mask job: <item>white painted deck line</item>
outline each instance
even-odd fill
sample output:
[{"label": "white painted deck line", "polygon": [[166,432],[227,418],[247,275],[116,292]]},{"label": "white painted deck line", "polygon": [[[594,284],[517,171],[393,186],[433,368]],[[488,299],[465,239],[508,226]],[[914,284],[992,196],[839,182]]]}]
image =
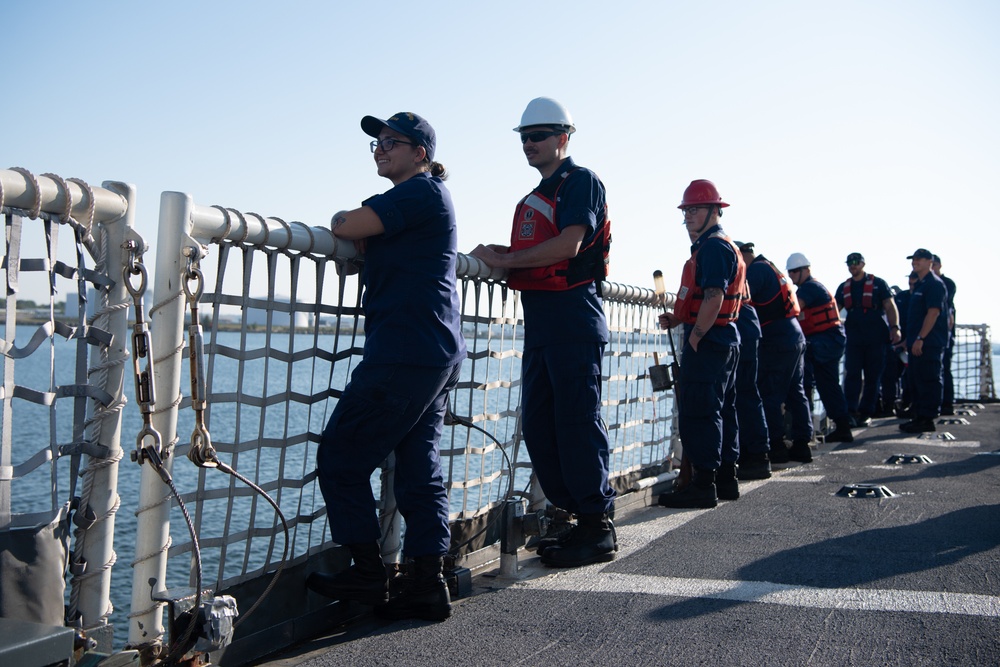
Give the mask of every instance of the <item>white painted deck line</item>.
[{"label": "white painted deck line", "polygon": [[[987,617],[1000,617],[1000,596],[928,591],[854,588],[821,588],[791,585],[762,581],[740,581],[634,575],[603,572],[605,563],[575,569],[553,570],[539,566],[545,575],[516,582],[511,587],[535,590],[646,594],[670,597],[714,599],[800,607],[848,610],[921,613],[940,613]],[[651,542],[712,509],[683,511],[665,510],[662,517],[617,528],[620,549],[617,557],[623,558],[646,547]],[[769,482],[821,481],[822,476],[793,476],[775,475],[772,479],[740,482],[741,494],[750,492]]]},{"label": "white painted deck line", "polygon": [[602,593],[634,593],[674,597],[714,599],[813,608],[916,613],[941,613],[988,617],[1000,617],[1000,598],[986,595],[924,591],[848,588],[820,588],[751,581],[735,581],[630,575],[615,573],[596,573],[586,577],[556,576],[541,580],[530,587],[547,590],[582,591]]}]

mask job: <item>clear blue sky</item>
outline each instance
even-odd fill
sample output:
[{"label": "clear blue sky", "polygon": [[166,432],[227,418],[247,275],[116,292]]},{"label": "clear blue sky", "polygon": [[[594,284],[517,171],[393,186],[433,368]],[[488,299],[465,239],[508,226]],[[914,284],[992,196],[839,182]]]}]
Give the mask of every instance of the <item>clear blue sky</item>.
[{"label": "clear blue sky", "polygon": [[1,164],[99,182],[118,179],[138,186],[138,231],[153,243],[161,191],[188,191],[200,205],[218,204],[317,225],[390,185],[377,177],[359,119],[410,109],[428,118],[439,134],[438,158],[452,173],[449,183],[460,218],[460,250],[507,239],[514,203],[539,180],[524,160],[514,128],[527,101],[539,95],[556,97],[572,111],[578,130],[570,143],[575,160],[597,171],[607,186],[614,233],[611,280],[650,287],[652,270],[662,268],[673,290],[689,247],[676,207],[686,184],[697,177],[713,179],[730,205],[722,222],[734,238],[751,241],[782,268],[789,253],[802,251],[812,260],[814,277],[832,287],[846,278],[845,256],[862,251],[870,271],[904,287],[911,250],[925,246],[943,257],[946,273],[958,283],[959,321],[1000,325],[985,277],[1000,243],[992,201],[1000,181],[1000,3],[994,1],[688,2],[433,2],[106,2],[9,0],[0,7],[4,49]]}]

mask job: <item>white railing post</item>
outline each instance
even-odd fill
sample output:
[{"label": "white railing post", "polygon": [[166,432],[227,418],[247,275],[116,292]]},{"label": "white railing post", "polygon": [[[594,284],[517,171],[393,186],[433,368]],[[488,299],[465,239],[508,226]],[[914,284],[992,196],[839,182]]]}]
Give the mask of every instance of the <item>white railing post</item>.
[{"label": "white railing post", "polygon": [[[77,607],[84,631],[107,625],[107,615],[110,609],[111,567],[115,559],[114,544],[114,515],[119,504],[118,487],[119,461],[122,453],[121,440],[122,412],[112,404],[103,415],[95,410],[92,432],[96,435],[95,444],[108,448],[107,459],[90,458],[87,463],[89,492],[84,499],[99,520],[87,530],[82,553],[89,570],[80,579]],[[122,196],[128,204],[124,216],[94,228],[101,236],[95,235],[96,246],[106,249],[105,270],[114,283],[108,295],[107,329],[115,336],[107,352],[105,391],[117,398],[123,398],[124,372],[129,354],[128,309],[116,307],[129,302],[122,271],[128,257],[122,246],[128,231],[134,227],[136,192],[134,186],[116,182],[104,182],[105,188]]]},{"label": "white railing post", "polygon": [[[177,428],[181,379],[185,301],[181,287],[182,273],[182,240],[190,233],[193,208],[192,198],[182,193],[164,192],[161,197],[157,242],[153,297],[150,319],[154,326],[151,344],[155,402],[152,420],[153,428],[161,435],[163,466],[169,471],[172,467]],[[152,591],[166,588],[167,549],[169,545],[169,515],[171,496],[169,489],[149,464],[143,464],[141,479],[128,644],[137,647],[158,642],[164,633],[161,605],[152,601]]]}]

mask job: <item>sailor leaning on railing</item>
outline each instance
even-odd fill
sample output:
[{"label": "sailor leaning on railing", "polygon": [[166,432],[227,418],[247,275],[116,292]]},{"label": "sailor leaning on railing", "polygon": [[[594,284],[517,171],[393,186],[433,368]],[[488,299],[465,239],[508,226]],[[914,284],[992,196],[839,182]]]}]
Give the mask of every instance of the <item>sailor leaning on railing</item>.
[{"label": "sailor leaning on railing", "polygon": [[[317,455],[320,486],[326,503],[332,539],[348,548],[355,563],[337,574],[313,573],[306,583],[312,590],[330,597],[374,605],[377,616],[443,620],[451,614],[450,595],[442,575],[443,558],[450,544],[448,499],[440,464],[439,447],[449,391],[456,386],[467,351],[461,329],[460,304],[456,285],[457,225],[451,197],[444,184],[445,168],[434,160],[436,137],[432,126],[417,114],[401,112],[385,120],[366,115],[361,122],[362,131],[376,139],[370,143],[378,173],[393,183],[391,190],[365,200],[360,208],[335,214],[332,225],[335,237],[356,242],[365,253],[360,279],[364,288],[365,342],[363,359],[354,371],[324,431]],[[391,452],[396,456],[395,497],[407,527],[403,552],[409,563],[398,583],[399,593],[390,600],[387,573],[380,554],[380,528],[369,476]]]},{"label": "sailor leaning on railing", "polygon": [[558,567],[574,567],[613,560],[618,546],[609,516],[613,508],[615,494],[608,481],[610,448],[607,430],[601,418],[602,360],[609,335],[599,290],[606,273],[610,234],[604,186],[593,172],[576,165],[568,154],[568,144],[575,127],[567,109],[551,98],[540,97],[529,102],[517,127],[528,164],[539,171],[543,180],[516,207],[510,245],[480,245],[470,253],[491,267],[508,269],[507,285],[520,291],[525,321],[521,403],[524,441],[541,488],[549,502],[575,515],[578,522],[565,533],[543,539],[537,547],[543,564]]}]

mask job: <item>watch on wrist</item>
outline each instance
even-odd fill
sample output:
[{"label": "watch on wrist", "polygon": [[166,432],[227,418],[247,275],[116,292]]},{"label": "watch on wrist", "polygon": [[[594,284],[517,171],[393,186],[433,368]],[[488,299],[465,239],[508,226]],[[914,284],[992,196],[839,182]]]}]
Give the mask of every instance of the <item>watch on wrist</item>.
[{"label": "watch on wrist", "polygon": [[915,340],[916,341],[921,341],[923,340],[923,336],[919,335],[918,335]]}]

